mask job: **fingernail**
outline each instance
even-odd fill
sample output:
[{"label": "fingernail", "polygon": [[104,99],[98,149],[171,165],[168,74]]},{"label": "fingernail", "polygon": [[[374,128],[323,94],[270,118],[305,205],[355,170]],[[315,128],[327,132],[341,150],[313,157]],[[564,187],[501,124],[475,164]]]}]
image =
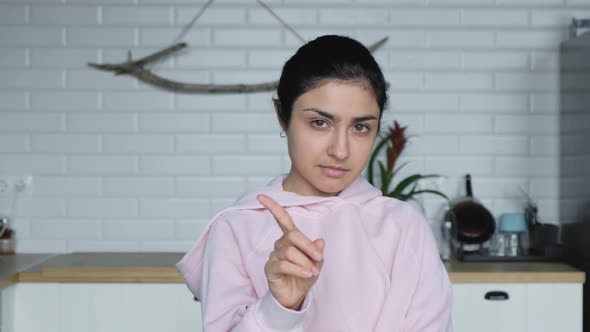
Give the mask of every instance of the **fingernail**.
[{"label": "fingernail", "polygon": [[314,257],[314,259],[319,260],[323,259],[322,258],[322,254],[318,251],[314,251],[312,254]]},{"label": "fingernail", "polygon": [[305,278],[309,278],[313,276],[313,273],[309,271],[306,271],[303,273]]}]

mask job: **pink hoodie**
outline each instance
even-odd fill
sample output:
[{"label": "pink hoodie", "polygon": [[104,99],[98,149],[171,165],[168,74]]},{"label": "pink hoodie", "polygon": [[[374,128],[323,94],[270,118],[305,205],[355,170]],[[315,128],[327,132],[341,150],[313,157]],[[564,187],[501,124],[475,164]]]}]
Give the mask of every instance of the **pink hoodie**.
[{"label": "pink hoodie", "polygon": [[[452,331],[451,314],[452,293],[447,273],[441,261],[429,226],[422,215],[407,203],[382,196],[381,192],[360,176],[336,197],[303,196],[282,190],[283,175],[259,190],[246,193],[232,206],[218,213],[212,220],[196,243],[177,265],[189,288],[202,303],[203,326],[205,331],[311,331],[315,332],[344,331],[356,332],[375,331]],[[300,311],[289,310],[280,305],[270,294],[263,267],[282,232],[274,218],[256,199],[256,194],[265,193],[286,209],[296,226],[311,240],[325,239],[324,262],[319,278],[307,295]]]}]

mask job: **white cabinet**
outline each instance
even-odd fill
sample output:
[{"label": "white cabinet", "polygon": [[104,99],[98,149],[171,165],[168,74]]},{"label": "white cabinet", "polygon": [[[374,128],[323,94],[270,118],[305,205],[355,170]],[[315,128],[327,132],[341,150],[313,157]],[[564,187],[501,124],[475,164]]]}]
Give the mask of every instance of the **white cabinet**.
[{"label": "white cabinet", "polygon": [[582,332],[582,284],[570,283],[530,284],[453,284],[453,291],[454,299],[453,312],[454,332],[469,332],[473,331],[484,332],[490,331],[515,332],[530,332],[559,331]]},{"label": "white cabinet", "polygon": [[176,331],[201,331],[201,313],[200,304],[194,300],[192,295],[184,284],[159,284],[137,283],[132,284],[68,283],[18,283],[5,290],[7,296],[3,298],[3,311],[12,306],[11,320],[7,320],[2,331],[13,332],[34,332],[38,331],[51,332],[118,332],[138,331],[147,332]]}]

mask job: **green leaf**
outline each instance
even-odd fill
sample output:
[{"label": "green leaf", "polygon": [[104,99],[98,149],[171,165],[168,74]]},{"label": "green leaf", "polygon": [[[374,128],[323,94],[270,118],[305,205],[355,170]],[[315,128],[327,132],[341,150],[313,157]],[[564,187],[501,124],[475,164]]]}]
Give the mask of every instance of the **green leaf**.
[{"label": "green leaf", "polygon": [[374,185],[374,177],[373,173],[374,163],[376,158],[380,151],[387,141],[388,139],[386,136],[379,141],[375,147],[374,151],[373,151],[368,164],[367,173],[368,182],[372,185]]},{"label": "green leaf", "polygon": [[440,196],[448,201],[449,199],[445,194],[439,191],[436,190],[432,190],[427,189],[423,190],[419,190],[414,192],[414,195],[423,194],[427,193],[436,195]]},{"label": "green leaf", "polygon": [[389,188],[391,180],[392,180],[392,174],[388,172],[382,161],[379,161],[378,164],[380,171],[381,180],[382,180],[381,186],[381,190],[383,193],[387,192],[388,188]]},{"label": "green leaf", "polygon": [[423,179],[440,177],[440,175],[432,174],[423,175],[419,174],[415,174],[411,176],[409,176],[400,182],[395,188],[392,193],[396,194],[400,194],[404,192],[407,187],[413,184],[415,185],[411,191],[412,193],[415,189],[418,181]]}]

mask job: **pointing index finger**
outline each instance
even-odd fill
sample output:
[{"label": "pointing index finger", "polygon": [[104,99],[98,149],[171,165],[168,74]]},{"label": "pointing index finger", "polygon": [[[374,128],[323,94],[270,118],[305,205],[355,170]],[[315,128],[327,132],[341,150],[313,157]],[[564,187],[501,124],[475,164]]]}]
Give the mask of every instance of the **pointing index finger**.
[{"label": "pointing index finger", "polygon": [[260,203],[269,210],[276,220],[279,226],[285,234],[295,229],[297,229],[286,210],[272,199],[264,194],[261,194],[256,197]]}]

